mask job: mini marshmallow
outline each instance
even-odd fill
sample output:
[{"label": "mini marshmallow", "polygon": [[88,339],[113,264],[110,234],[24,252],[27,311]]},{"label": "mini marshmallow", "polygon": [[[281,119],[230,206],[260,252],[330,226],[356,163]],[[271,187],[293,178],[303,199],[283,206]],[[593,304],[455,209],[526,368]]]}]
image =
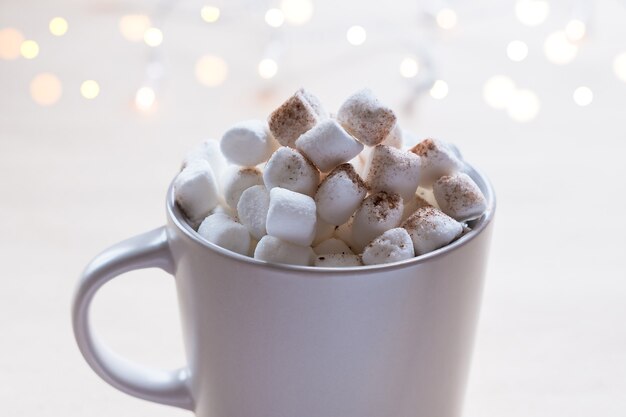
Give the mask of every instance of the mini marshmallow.
[{"label": "mini marshmallow", "polygon": [[373,149],[370,161],[367,179],[367,183],[371,192],[382,191],[399,193],[403,198],[409,198],[414,195],[419,184],[421,168],[420,163],[420,158],[411,152],[396,149],[392,147],[384,145],[378,145]]},{"label": "mini marshmallow", "polygon": [[422,207],[402,223],[402,227],[407,230],[412,239],[416,255],[421,255],[442,247],[448,244],[460,236],[463,231],[463,225],[439,210],[433,207]]},{"label": "mini marshmallow", "polygon": [[217,213],[206,217],[199,227],[198,232],[204,239],[221,247],[243,255],[248,255],[251,244],[251,240],[250,235],[245,227],[226,214],[221,213]]},{"label": "mini marshmallow", "polygon": [[270,197],[269,193],[263,185],[255,185],[244,190],[237,204],[237,211],[240,222],[244,225],[252,236],[256,239],[260,239],[267,234],[266,227],[266,221],[269,208]]},{"label": "mini marshmallow", "polygon": [[227,166],[227,162],[220,149],[220,144],[217,140],[211,139],[207,139],[188,153],[183,161],[182,169],[188,165],[200,161],[204,161],[208,162],[213,172],[216,179],[219,179],[222,173]]},{"label": "mini marshmallow", "polygon": [[299,136],[315,126],[319,121],[329,117],[328,113],[324,110],[319,99],[305,90],[300,89],[271,114],[268,119],[270,131],[279,143],[283,146],[295,147],[295,143]]},{"label": "mini marshmallow", "polygon": [[219,201],[219,196],[216,182],[214,174],[208,162],[201,160],[188,165],[179,173],[174,182],[174,192],[175,200],[178,206],[188,219],[193,223],[197,223],[207,216],[209,212],[217,206]]},{"label": "mini marshmallow", "polygon": [[360,256],[352,254],[324,254],[316,257],[314,261],[314,266],[319,267],[333,268],[336,267],[346,267],[363,266]]},{"label": "mini marshmallow", "polygon": [[348,161],[355,157],[363,150],[364,146],[349,134],[334,120],[330,119],[318,123],[311,129],[301,135],[295,142],[296,149],[308,158],[320,171],[325,172],[329,171],[338,165]]},{"label": "mini marshmallow", "polygon": [[279,187],[271,188],[270,195],[270,200],[266,223],[266,228],[268,234],[289,242],[302,246],[310,246],[314,240],[316,229],[316,206],[314,201],[311,197]]},{"label": "mini marshmallow", "polygon": [[403,130],[397,122],[394,127],[385,139],[380,144],[385,145],[398,149],[402,149],[404,141],[403,138]]},{"label": "mini marshmallow", "polygon": [[339,226],[335,227],[334,234],[335,237],[341,240],[345,243],[354,251],[354,246],[352,242],[352,231],[353,227],[354,217],[352,216],[347,222]]},{"label": "mini marshmallow", "polygon": [[313,247],[314,252],[319,255],[330,254],[353,254],[352,250],[342,240],[335,238],[330,238]]},{"label": "mini marshmallow", "polygon": [[412,215],[416,210],[422,207],[433,206],[429,202],[420,196],[421,195],[416,194],[411,198],[403,200],[404,206],[403,215],[402,213],[401,222],[402,222]]},{"label": "mini marshmallow", "polygon": [[267,161],[276,147],[275,142],[270,132],[266,121],[256,120],[251,120],[238,123],[226,131],[223,136],[220,143],[220,147],[223,154],[230,162],[242,166],[255,166],[263,162]]},{"label": "mini marshmallow", "polygon": [[401,196],[396,193],[388,193],[381,191],[367,197],[361,204],[354,215],[351,238],[349,245],[357,252],[361,252],[363,248],[375,238],[391,228],[397,227],[400,223],[403,210],[403,202]]},{"label": "mini marshmallow", "polygon": [[412,258],[415,256],[413,244],[411,237],[405,229],[401,228],[393,228],[385,232],[370,243],[364,250],[361,256],[364,265],[372,265],[390,263]]},{"label": "mini marshmallow", "polygon": [[447,144],[440,140],[428,138],[422,141],[409,150],[421,157],[421,174],[420,185],[427,187],[431,187],[433,183],[439,178],[445,175],[450,175],[463,169],[464,165],[463,161],[458,158],[455,151]]},{"label": "mini marshmallow", "polygon": [[351,164],[345,163],[335,168],[320,184],[315,195],[315,199],[319,216],[327,222],[336,225],[340,225],[346,222],[355,211],[367,193],[367,186],[355,171]]},{"label": "mini marshmallow", "polygon": [[263,175],[260,170],[254,167],[242,167],[230,166],[224,173],[221,180],[222,184],[223,195],[226,202],[231,208],[235,209],[237,208],[237,204],[242,194],[246,189],[255,185],[263,185]]},{"label": "mini marshmallow", "polygon": [[367,158],[365,154],[365,150],[348,162],[354,169],[357,174],[361,177],[365,177],[367,170],[366,171],[367,165]]},{"label": "mini marshmallow", "polygon": [[318,213],[316,222],[316,226],[315,237],[313,241],[312,245],[317,245],[324,241],[333,237],[335,230],[336,226],[327,222],[320,218]]},{"label": "mini marshmallow", "polygon": [[458,173],[451,176],[444,176],[437,180],[433,185],[433,192],[436,199],[443,212],[448,215],[459,221],[464,221],[478,218],[486,210],[486,200],[477,184],[466,173]]},{"label": "mini marshmallow", "polygon": [[311,266],[316,255],[310,247],[306,246],[301,246],[285,241],[273,236],[266,235],[257,244],[253,258],[269,262],[307,266]]},{"label": "mini marshmallow", "polygon": [[286,147],[280,147],[272,156],[265,166],[263,177],[265,184],[268,189],[279,187],[311,196],[315,194],[320,178],[319,172],[315,166],[301,154],[297,150]]},{"label": "mini marshmallow", "polygon": [[337,119],[346,130],[364,144],[368,146],[374,146],[379,144],[387,138],[396,124],[396,117],[393,111],[380,103],[369,89],[364,89],[350,96],[341,106],[337,114]]}]

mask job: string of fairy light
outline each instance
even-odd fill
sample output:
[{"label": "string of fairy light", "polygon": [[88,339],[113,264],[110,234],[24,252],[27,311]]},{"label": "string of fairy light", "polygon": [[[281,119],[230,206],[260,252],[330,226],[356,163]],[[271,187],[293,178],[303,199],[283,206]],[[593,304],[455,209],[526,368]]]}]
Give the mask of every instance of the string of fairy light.
[{"label": "string of fairy light", "polygon": [[[148,112],[153,110],[157,101],[159,83],[164,73],[160,50],[165,36],[161,25],[171,10],[172,2],[162,2],[160,7],[150,16],[143,14],[124,15],[118,20],[119,33],[129,42],[143,42],[152,52],[146,67],[145,79],[134,95],[134,105],[139,112]],[[276,39],[280,40],[280,28],[286,25],[299,26],[307,24],[315,13],[313,0],[281,0],[279,6],[268,8],[263,14],[264,21],[277,35],[268,45],[257,66],[258,76],[266,81],[280,76],[280,68],[283,49]],[[512,78],[504,74],[498,74],[487,79],[483,86],[483,99],[492,108],[505,111],[516,122],[526,122],[534,119],[540,111],[541,104],[539,96],[535,91],[518,86]],[[543,54],[550,63],[557,65],[567,65],[575,60],[589,35],[590,3],[580,0],[573,7],[572,17],[563,26],[548,35],[543,44]],[[447,97],[450,89],[448,82],[437,77],[430,54],[426,48],[418,53],[407,53],[398,64],[399,77],[416,80],[416,94],[427,94],[434,99],[440,100]],[[0,59],[9,61],[19,59],[34,60],[39,56],[40,46],[36,40],[25,38],[17,28],[8,27],[0,29]],[[205,55],[197,58],[194,69],[197,81],[208,88],[217,87],[227,79],[229,71],[227,62],[219,55]],[[43,72],[36,75],[30,82],[30,95],[37,104],[44,106],[53,105],[59,101],[63,93],[62,83],[54,73]],[[550,13],[550,3],[545,0],[518,0],[515,4],[515,16],[521,24],[531,27],[537,27],[545,23]],[[448,6],[426,12],[438,31],[455,31],[460,24],[457,12]],[[511,62],[522,62],[528,57],[530,47],[521,39],[512,39],[507,44],[504,53]],[[360,47],[368,42],[367,28],[359,24],[346,27],[345,41],[353,47]],[[198,14],[200,19],[209,25],[219,24],[223,11],[216,5],[207,4],[201,7]],[[593,92],[589,86],[579,85],[572,90],[572,100],[579,106],[589,106],[593,101]],[[80,82],[79,93],[86,100],[96,99],[100,94],[100,86],[97,80],[87,79]],[[49,33],[56,37],[65,36],[71,28],[65,18],[58,16],[50,19],[48,26]],[[613,60],[613,71],[619,80],[626,82],[626,51],[616,54]]]}]

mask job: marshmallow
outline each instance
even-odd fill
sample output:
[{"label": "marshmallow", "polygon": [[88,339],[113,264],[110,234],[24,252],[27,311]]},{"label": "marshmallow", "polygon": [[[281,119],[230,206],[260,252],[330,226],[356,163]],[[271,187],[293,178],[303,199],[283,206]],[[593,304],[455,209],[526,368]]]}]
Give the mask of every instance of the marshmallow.
[{"label": "marshmallow", "polygon": [[255,185],[263,185],[263,175],[259,169],[252,167],[245,168],[241,167],[232,166],[225,171],[221,178],[223,195],[226,202],[231,208],[235,209],[237,208],[237,204],[242,194],[246,189]]},{"label": "marshmallow", "polygon": [[312,265],[315,254],[311,248],[307,246],[301,246],[285,241],[273,236],[266,235],[257,244],[254,254],[254,258],[268,262],[308,266]]},{"label": "marshmallow", "polygon": [[394,228],[387,231],[372,241],[364,250],[361,256],[364,265],[372,265],[390,263],[412,258],[415,256],[413,244],[411,237],[405,229],[401,228]]},{"label": "marshmallow", "polygon": [[222,213],[217,213],[206,217],[199,227],[198,232],[204,239],[221,247],[243,255],[248,255],[251,243],[250,235],[245,227],[237,222],[231,217]]},{"label": "marshmallow", "polygon": [[403,198],[409,198],[415,194],[420,178],[421,167],[420,164],[420,158],[411,152],[400,150],[384,145],[378,145],[373,149],[370,161],[367,179],[367,183],[371,192],[382,191],[399,193]]},{"label": "marshmallow", "polygon": [[458,158],[454,150],[444,142],[440,140],[428,138],[422,141],[409,150],[421,157],[421,174],[420,185],[429,187],[440,177],[446,175],[450,175],[463,169],[464,165],[463,161]]},{"label": "marshmallow", "polygon": [[188,153],[183,161],[182,169],[188,165],[200,161],[204,161],[208,162],[217,180],[227,166],[227,162],[220,149],[220,144],[217,140],[207,139]]},{"label": "marshmallow", "polygon": [[336,267],[346,267],[363,266],[360,256],[352,254],[324,254],[316,257],[314,261],[314,266],[319,267],[333,268]]},{"label": "marshmallow", "polygon": [[316,206],[314,201],[311,197],[282,188],[276,187],[270,190],[270,200],[266,223],[266,228],[268,234],[289,242],[302,246],[310,246],[314,240],[316,229]]},{"label": "marshmallow", "polygon": [[364,89],[350,96],[341,106],[337,114],[337,119],[346,130],[364,144],[368,146],[374,146],[379,144],[389,135],[396,124],[396,117],[393,111],[380,103],[369,89]]},{"label": "marshmallow", "polygon": [[376,237],[388,230],[397,227],[400,223],[403,210],[403,201],[399,194],[395,193],[388,193],[381,191],[367,197],[361,204],[354,215],[351,238],[348,244],[354,249],[359,252]]},{"label": "marshmallow", "polygon": [[179,173],[174,182],[174,192],[175,200],[178,206],[185,215],[192,223],[196,223],[202,220],[213,209],[218,205],[219,197],[215,177],[211,168],[208,162],[201,160],[188,165]]},{"label": "marshmallow", "polygon": [[402,130],[397,122],[394,127],[385,139],[380,144],[385,145],[398,149],[403,149],[403,128]]},{"label": "marshmallow", "polygon": [[416,210],[422,207],[433,206],[429,202],[419,195],[417,194],[410,198],[403,200],[404,206],[403,213],[401,219],[402,222],[412,215]]},{"label": "marshmallow", "polygon": [[330,254],[353,254],[352,250],[342,240],[335,238],[330,238],[313,247],[314,252],[319,255]]},{"label": "marshmallow", "polygon": [[319,216],[327,222],[336,225],[340,225],[346,222],[355,211],[367,193],[367,186],[355,171],[351,164],[345,163],[335,168],[320,184],[315,195],[315,199]]},{"label": "marshmallow", "polygon": [[458,173],[451,176],[444,176],[437,180],[433,185],[433,192],[436,199],[443,212],[448,215],[459,221],[464,221],[478,218],[486,210],[486,200],[477,184],[466,173]]},{"label": "marshmallow", "polygon": [[367,157],[363,154],[365,154],[365,150],[348,162],[353,167],[355,171],[359,176],[364,177],[367,173],[366,169],[367,165]]},{"label": "marshmallow", "polygon": [[402,227],[407,230],[412,239],[416,255],[421,255],[442,247],[448,244],[460,236],[463,231],[463,225],[434,207],[422,207],[402,223]]},{"label": "marshmallow", "polygon": [[280,147],[271,157],[264,168],[263,178],[267,188],[280,187],[296,192],[312,196],[314,195],[319,183],[319,172],[315,166],[296,150],[286,147]]},{"label": "marshmallow", "polygon": [[352,242],[352,231],[353,227],[354,217],[350,217],[350,219],[345,223],[339,226],[335,227],[334,236],[339,239],[346,243],[354,251],[354,246]]},{"label": "marshmallow", "polygon": [[260,239],[267,234],[266,227],[266,220],[269,207],[270,197],[269,193],[263,185],[255,185],[244,190],[237,204],[237,211],[240,222],[244,225],[252,236],[256,239]]},{"label": "marshmallow", "polygon": [[315,237],[312,245],[317,245],[325,240],[330,239],[334,234],[336,227],[335,225],[326,222],[317,215]]},{"label": "marshmallow", "polygon": [[238,123],[225,132],[220,143],[220,147],[223,154],[230,162],[242,166],[255,166],[268,160],[275,148],[275,141],[271,135],[266,121],[251,120]]},{"label": "marshmallow", "polygon": [[271,114],[268,119],[270,131],[279,143],[283,146],[295,147],[295,142],[298,137],[313,127],[319,121],[329,117],[328,113],[324,110],[319,100],[314,96],[303,89],[300,89]]},{"label": "marshmallow", "polygon": [[329,119],[319,123],[311,129],[301,135],[295,142],[296,149],[308,158],[321,171],[326,173],[338,165],[350,160],[359,154],[364,149],[363,145],[346,132],[335,120]]}]

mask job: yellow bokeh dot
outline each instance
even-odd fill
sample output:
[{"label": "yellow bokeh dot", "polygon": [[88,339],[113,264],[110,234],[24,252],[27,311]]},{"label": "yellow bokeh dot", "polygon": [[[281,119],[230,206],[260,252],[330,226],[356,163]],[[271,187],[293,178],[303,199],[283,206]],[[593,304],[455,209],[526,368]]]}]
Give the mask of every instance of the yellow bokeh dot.
[{"label": "yellow bokeh dot", "polygon": [[38,104],[45,106],[49,106],[57,102],[60,98],[62,94],[62,86],[60,81],[54,74],[48,73],[41,73],[34,77],[30,84],[30,93],[33,100]]},{"label": "yellow bokeh dot", "polygon": [[100,92],[100,88],[98,83],[94,80],[86,80],[81,84],[80,91],[82,96],[87,99],[93,99],[98,96]]},{"label": "yellow bokeh dot", "polygon": [[214,6],[207,6],[209,5],[202,7],[201,12],[201,16],[204,21],[208,23],[212,23],[216,22],[219,18],[221,13],[219,8]]},{"label": "yellow bokeh dot", "polygon": [[68,23],[65,18],[59,17],[54,17],[49,23],[49,29],[51,33],[52,34],[56,36],[62,36],[67,32],[68,28]]},{"label": "yellow bokeh dot", "polygon": [[151,27],[145,31],[144,36],[144,42],[149,46],[156,47],[162,44],[163,38],[163,34],[161,30],[155,27]]},{"label": "yellow bokeh dot", "polygon": [[214,87],[223,83],[227,77],[228,71],[228,67],[225,61],[220,57],[211,55],[207,55],[200,58],[195,65],[195,75],[199,82],[204,85],[210,87]]},{"label": "yellow bokeh dot", "polygon": [[135,98],[135,103],[137,107],[140,111],[147,112],[152,108],[155,103],[156,99],[156,94],[154,90],[150,87],[144,86],[139,89],[136,93]]},{"label": "yellow bokeh dot", "polygon": [[21,46],[24,40],[23,35],[17,30],[13,28],[6,28],[1,30],[0,31],[0,59],[11,60],[17,59],[21,53]]},{"label": "yellow bokeh dot", "polygon": [[39,48],[38,43],[32,40],[27,40],[23,42],[22,43],[20,49],[21,54],[24,58],[29,59],[33,59],[38,56],[39,52]]}]

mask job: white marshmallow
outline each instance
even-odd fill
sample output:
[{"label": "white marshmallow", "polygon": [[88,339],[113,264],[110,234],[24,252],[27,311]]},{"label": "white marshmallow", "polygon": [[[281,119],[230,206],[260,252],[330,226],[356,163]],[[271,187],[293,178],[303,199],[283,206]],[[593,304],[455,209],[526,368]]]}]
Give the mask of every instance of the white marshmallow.
[{"label": "white marshmallow", "polygon": [[318,169],[301,154],[296,150],[286,147],[281,147],[273,154],[267,163],[264,170],[263,177],[265,184],[268,189],[279,187],[311,196],[315,194],[320,178]]},{"label": "white marshmallow", "polygon": [[334,234],[336,226],[332,224],[326,222],[317,215],[315,236],[314,240],[312,244],[317,245],[323,241],[331,238]]},{"label": "white marshmallow", "polygon": [[396,124],[396,117],[393,111],[380,103],[369,89],[364,89],[350,96],[341,106],[337,114],[337,119],[346,130],[364,144],[368,146],[374,146],[380,144],[390,133]]},{"label": "white marshmallow", "polygon": [[266,235],[258,242],[253,258],[269,262],[308,266],[312,265],[315,257],[315,254],[311,248],[307,246],[301,246],[285,241],[273,236]]},{"label": "white marshmallow", "polygon": [[403,130],[397,122],[394,127],[385,139],[380,144],[390,146],[397,149],[402,149],[404,144],[403,135]]},{"label": "white marshmallow", "polygon": [[238,123],[226,131],[223,136],[220,143],[221,150],[224,156],[232,163],[242,166],[255,166],[265,161],[267,161],[276,147],[276,143],[270,132],[266,121],[256,120],[251,120]]},{"label": "white marshmallow", "polygon": [[315,195],[315,199],[319,216],[327,222],[336,225],[340,225],[346,222],[355,211],[367,193],[367,186],[355,171],[351,164],[345,163],[335,168],[320,184]]},{"label": "white marshmallow", "polygon": [[178,206],[188,219],[193,223],[197,223],[207,216],[209,212],[217,206],[219,201],[219,197],[215,177],[209,163],[205,161],[197,161],[188,165],[179,173],[174,182],[174,192],[175,200]]},{"label": "white marshmallow", "polygon": [[370,161],[367,179],[367,183],[371,192],[382,191],[399,193],[403,198],[407,199],[414,195],[418,186],[420,179],[420,158],[411,152],[399,150],[389,146],[383,145],[378,145],[373,149]]},{"label": "white marshmallow", "polygon": [[386,231],[380,236],[373,240],[364,250],[362,254],[362,261],[364,265],[372,265],[390,263],[412,258],[415,256],[413,244],[411,237],[405,229],[401,228],[395,228]]},{"label": "white marshmallow", "polygon": [[204,239],[221,247],[243,255],[248,255],[251,243],[250,235],[245,227],[226,214],[221,213],[217,213],[206,217],[199,227],[198,232]]},{"label": "white marshmallow", "polygon": [[421,255],[442,247],[448,244],[460,236],[463,231],[463,225],[439,210],[433,207],[422,207],[402,223],[402,227],[407,230],[412,239],[416,255]]},{"label": "white marshmallow", "polygon": [[367,172],[366,167],[367,169],[367,163],[368,155],[366,155],[366,150],[370,148],[365,148],[365,150],[355,157],[347,162],[353,167],[355,171],[360,177],[364,178]]},{"label": "white marshmallow", "polygon": [[409,150],[421,158],[421,171],[420,185],[427,187],[431,187],[434,181],[445,175],[450,175],[456,172],[464,169],[464,162],[458,158],[454,149],[450,148],[448,144],[440,140],[428,138],[422,141]]},{"label": "white marshmallow", "polygon": [[256,239],[260,239],[267,234],[266,227],[266,221],[269,208],[270,197],[269,193],[263,185],[255,185],[245,190],[242,194],[237,205],[237,211],[240,222],[246,227],[251,235]]},{"label": "white marshmallow", "polygon": [[299,137],[295,143],[296,148],[312,162],[321,172],[328,172],[338,165],[348,161],[355,157],[363,150],[364,146],[349,134],[334,120],[328,119],[319,123]]},{"label": "white marshmallow", "polygon": [[350,219],[345,223],[339,226],[335,227],[334,236],[344,242],[354,251],[355,248],[352,242],[352,231],[353,227],[354,217],[350,217]]},{"label": "white marshmallow", "polygon": [[295,147],[295,142],[299,136],[315,126],[319,121],[329,117],[328,113],[324,110],[318,98],[303,89],[300,89],[271,114],[268,119],[270,131],[276,139],[282,146]]},{"label": "white marshmallow", "polygon": [[259,169],[254,167],[244,167],[230,166],[224,173],[221,178],[223,195],[226,202],[231,208],[236,209],[241,195],[246,189],[255,185],[263,185],[263,175]]},{"label": "white marshmallow", "polygon": [[350,249],[346,243],[339,239],[335,238],[330,238],[313,247],[314,252],[319,255],[330,254],[353,254],[352,250]]},{"label": "white marshmallow", "polygon": [[486,210],[486,200],[477,184],[466,173],[458,173],[451,176],[444,176],[437,180],[433,185],[433,193],[442,211],[460,222],[477,218]]},{"label": "white marshmallow", "polygon": [[433,206],[429,202],[420,196],[421,195],[416,194],[410,198],[403,200],[404,206],[403,213],[401,219],[402,222],[410,216],[419,208],[429,206]]},{"label": "white marshmallow", "polygon": [[361,204],[355,213],[353,222],[351,239],[348,243],[355,252],[361,252],[363,248],[375,238],[383,233],[387,230],[397,227],[400,223],[403,210],[403,201],[399,194],[395,193],[388,193],[381,191],[367,197]]},{"label": "white marshmallow", "polygon": [[217,140],[211,139],[207,139],[188,153],[183,161],[182,169],[188,165],[200,161],[204,161],[208,162],[213,172],[216,179],[219,179],[222,173],[227,166],[227,162],[220,149],[220,144]]},{"label": "white marshmallow", "polygon": [[363,266],[360,256],[352,254],[324,254],[316,257],[314,261],[314,266],[319,267],[331,268],[342,267],[346,267]]},{"label": "white marshmallow", "polygon": [[270,201],[266,224],[267,233],[271,235],[300,246],[310,246],[314,240],[316,229],[316,206],[314,201],[311,197],[282,188],[276,187],[270,190]]}]

